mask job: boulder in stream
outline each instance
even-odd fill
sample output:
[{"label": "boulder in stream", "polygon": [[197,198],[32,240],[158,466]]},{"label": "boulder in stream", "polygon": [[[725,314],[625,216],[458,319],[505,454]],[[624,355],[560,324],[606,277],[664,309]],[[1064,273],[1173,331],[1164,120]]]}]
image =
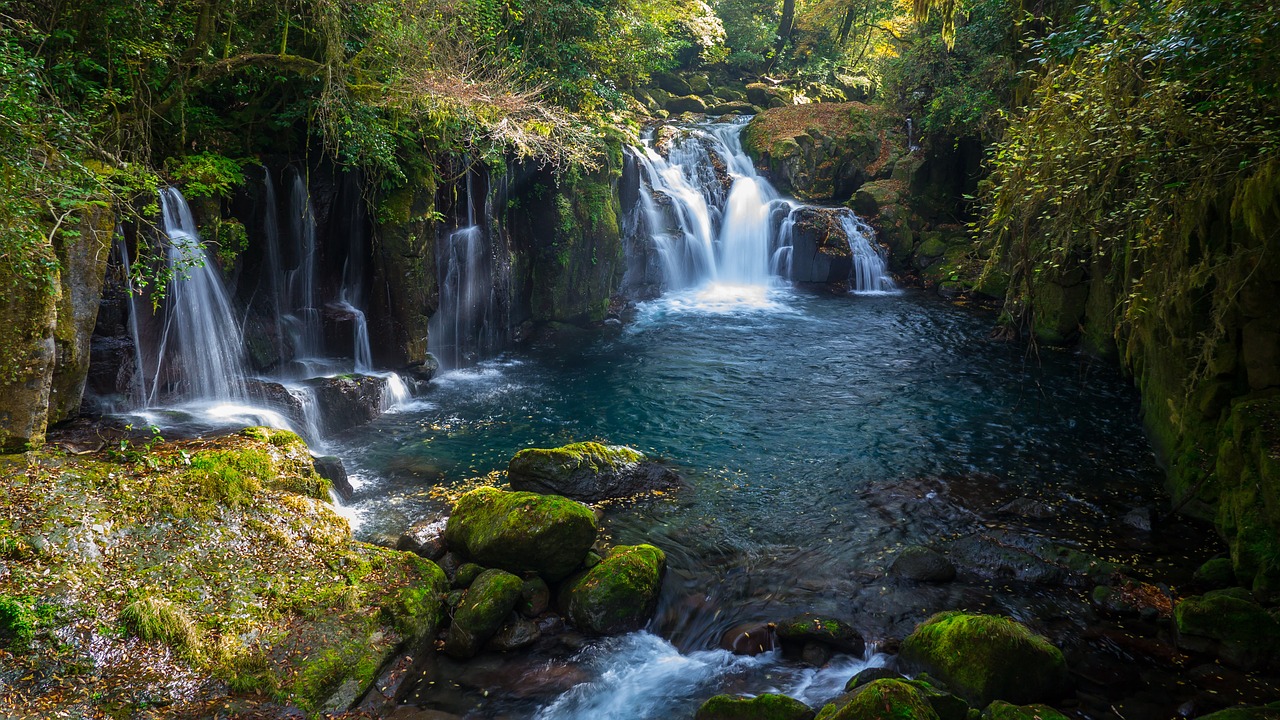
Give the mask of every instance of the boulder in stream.
[{"label": "boulder in stream", "polygon": [[829,647],[833,650],[859,656],[863,655],[865,643],[860,633],[847,623],[839,619],[819,616],[809,613],[805,613],[784,620],[776,624],[776,634],[786,655],[800,657],[806,644],[819,643]]},{"label": "boulder in stream", "polygon": [[445,653],[455,658],[466,659],[475,656],[483,646],[504,625],[519,599],[522,582],[518,577],[504,571],[491,569],[481,573],[466,591],[458,605],[443,648]]},{"label": "boulder in stream", "polygon": [[888,572],[892,575],[908,580],[920,582],[943,583],[953,581],[956,575],[955,566],[941,553],[921,545],[912,545],[904,548],[895,559]]},{"label": "boulder in stream", "polygon": [[738,697],[725,694],[714,696],[703,703],[699,708],[695,716],[695,720],[810,720],[815,717],[814,711],[801,701],[779,694],[766,693],[753,697]]},{"label": "boulder in stream", "polygon": [[823,708],[816,716],[824,720],[899,720],[903,718],[914,720],[941,720],[923,692],[912,682],[893,679],[879,679],[861,686],[837,699]]},{"label": "boulder in stream", "polygon": [[614,548],[604,560],[594,567],[566,581],[560,590],[559,603],[566,617],[583,632],[601,635],[614,634],[636,630],[643,627],[655,610],[666,565],[665,553],[651,545],[644,544],[635,546],[619,546]]},{"label": "boulder in stream", "polygon": [[1044,704],[1016,705],[1001,701],[995,701],[984,709],[981,716],[982,720],[1068,720],[1067,716]]},{"label": "boulder in stream", "polygon": [[1253,600],[1250,592],[1242,588],[1231,588],[1184,599],[1174,607],[1173,616],[1178,646],[1184,649],[1214,654],[1229,664],[1246,669],[1258,667],[1266,663],[1280,645],[1280,622]]},{"label": "boulder in stream", "polygon": [[595,540],[597,531],[596,518],[589,507],[563,497],[525,492],[509,492],[490,487],[482,487],[460,496],[446,525],[445,540],[451,549],[465,553],[472,560],[487,567],[495,567],[518,573],[534,571],[551,583],[565,578],[579,566]]},{"label": "boulder in stream", "polygon": [[963,698],[981,707],[998,699],[1018,703],[1030,703],[1051,700],[1065,692],[1068,677],[1064,657],[1060,650],[1022,624],[1003,617],[949,611],[937,614],[917,627],[902,643],[899,659],[905,669],[912,672],[927,672]]},{"label": "boulder in stream", "polygon": [[679,476],[672,470],[647,458],[644,454],[629,447],[591,442],[582,442],[551,449],[529,448],[519,451],[509,463],[508,476],[512,489],[561,495],[578,500],[592,502],[606,499],[627,497],[652,490],[670,488],[680,484]]}]

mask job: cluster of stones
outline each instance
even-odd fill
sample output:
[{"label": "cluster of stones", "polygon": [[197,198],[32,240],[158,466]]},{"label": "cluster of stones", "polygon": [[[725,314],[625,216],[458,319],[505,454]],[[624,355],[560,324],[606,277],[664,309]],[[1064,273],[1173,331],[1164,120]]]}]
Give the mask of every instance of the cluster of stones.
[{"label": "cluster of stones", "polygon": [[452,618],[443,633],[442,652],[459,659],[470,659],[485,650],[508,651],[523,648],[570,625],[588,635],[609,635],[637,630],[646,624],[656,608],[666,563],[665,553],[652,545],[600,547],[596,512],[578,499],[599,500],[627,496],[658,487],[669,487],[679,481],[674,473],[629,448],[592,443],[579,443],[555,449],[530,449],[519,452],[510,463],[509,477],[513,491],[484,486],[459,497],[447,522],[417,524],[401,538],[400,547],[437,562],[448,575],[451,587],[445,603]]}]

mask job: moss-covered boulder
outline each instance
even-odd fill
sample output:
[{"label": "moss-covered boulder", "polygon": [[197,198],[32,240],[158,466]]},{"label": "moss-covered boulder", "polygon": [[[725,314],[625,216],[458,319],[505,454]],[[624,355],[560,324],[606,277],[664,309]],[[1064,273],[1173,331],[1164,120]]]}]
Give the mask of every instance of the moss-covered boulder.
[{"label": "moss-covered boulder", "polygon": [[519,600],[522,581],[514,575],[500,570],[490,569],[480,574],[465,593],[457,607],[443,648],[444,652],[456,658],[465,659],[475,656],[488,640],[501,629]]},{"label": "moss-covered boulder", "polygon": [[1230,664],[1246,668],[1257,667],[1276,655],[1280,645],[1280,623],[1261,606],[1247,598],[1247,594],[1228,589],[1209,592],[1202,596],[1186,598],[1174,607],[1173,616],[1178,645],[1184,649],[1215,654]]},{"label": "moss-covered boulder", "polygon": [[791,654],[801,649],[807,643],[820,643],[838,651],[860,656],[865,650],[865,642],[859,632],[847,623],[837,618],[825,617],[809,613],[804,613],[776,623],[775,632],[786,653]]},{"label": "moss-covered boulder", "polygon": [[650,460],[642,453],[626,446],[604,444],[596,442],[582,442],[551,449],[527,448],[518,452],[508,464],[508,479],[513,490],[562,495],[573,499],[593,502],[606,499],[628,497],[651,490],[671,488],[679,483],[678,474],[666,467]]},{"label": "moss-covered boulder", "polygon": [[1212,558],[1204,563],[1194,572],[1193,580],[1200,585],[1215,589],[1225,588],[1234,585],[1236,580],[1233,566],[1230,558]]},{"label": "moss-covered boulder", "polygon": [[[845,200],[883,168],[882,156],[888,152],[884,130],[888,121],[880,112],[860,103],[817,103],[773,108],[755,115],[742,134],[744,148],[780,190],[806,200]],[[753,86],[748,86],[749,97],[753,103],[763,107],[769,104],[751,96]]]},{"label": "moss-covered boulder", "polygon": [[909,682],[891,679],[879,679],[862,686],[823,708],[817,715],[817,720],[941,720],[919,688]]},{"label": "moss-covered boulder", "polygon": [[1228,708],[1199,717],[1195,720],[1280,720],[1280,703],[1273,703],[1268,706],[1240,707]]},{"label": "moss-covered boulder", "polygon": [[439,299],[436,272],[436,188],[435,171],[423,163],[406,163],[406,178],[403,186],[388,191],[379,199],[374,228],[374,276],[379,287],[385,287],[386,291],[372,294],[371,318],[376,325],[370,331],[380,333],[376,351],[388,355],[384,360],[396,367],[426,362],[428,355],[428,320],[438,307]]},{"label": "moss-covered boulder", "polygon": [[811,720],[815,715],[814,711],[802,702],[784,695],[766,693],[755,697],[745,697],[726,695],[718,695],[709,699],[700,706],[695,716],[695,720]]},{"label": "moss-covered boulder", "polygon": [[999,699],[1021,704],[1050,700],[1060,696],[1067,687],[1067,671],[1064,657],[1059,649],[1021,624],[1005,618],[951,611],[937,614],[916,628],[903,642],[899,660],[909,671],[926,672],[938,679],[954,692],[972,703],[982,706]]},{"label": "moss-covered boulder", "polygon": [[982,720],[1067,720],[1067,716],[1044,704],[1015,705],[1001,701],[995,701],[984,709],[981,716]]},{"label": "moss-covered boulder", "polygon": [[561,497],[525,492],[508,492],[485,486],[469,492],[459,498],[447,523],[444,537],[450,548],[462,552],[479,564],[519,573],[532,570],[551,582],[562,579],[574,571],[581,563],[594,541],[598,530],[594,514],[586,505]]},{"label": "moss-covered boulder", "polygon": [[656,607],[666,564],[665,553],[651,545],[644,544],[635,546],[619,546],[614,548],[604,560],[594,567],[566,581],[560,590],[559,605],[567,618],[582,631],[595,634],[613,634],[635,630],[644,626]]}]

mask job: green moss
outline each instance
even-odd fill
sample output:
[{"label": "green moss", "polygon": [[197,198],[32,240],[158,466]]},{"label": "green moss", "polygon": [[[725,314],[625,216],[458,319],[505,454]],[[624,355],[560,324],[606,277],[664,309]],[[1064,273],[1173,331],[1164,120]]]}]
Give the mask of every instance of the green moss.
[{"label": "green moss", "polygon": [[523,492],[509,492],[487,487],[464,494],[457,502],[446,526],[445,538],[451,547],[462,549],[475,561],[487,567],[496,567],[516,572],[535,571],[549,581],[561,580],[577,567],[595,539],[597,527],[594,515],[587,506],[562,497]]},{"label": "green moss", "polygon": [[666,562],[665,554],[653,545],[617,546],[601,563],[564,583],[560,592],[560,604],[568,619],[583,631],[598,634],[611,634],[639,629],[647,622],[656,606]]},{"label": "green moss", "polygon": [[777,694],[766,693],[755,697],[737,697],[729,695],[718,695],[708,699],[699,707],[694,720],[812,720],[815,712],[802,702],[786,696]]},{"label": "green moss", "polygon": [[203,634],[184,608],[170,601],[152,596],[146,596],[131,603],[121,610],[120,620],[131,633],[144,640],[165,643],[192,659],[200,658],[203,648]]},{"label": "green moss", "polygon": [[[1280,645],[1280,624],[1265,609],[1243,596],[1248,592],[1235,589],[1208,592],[1202,596],[1186,598],[1175,606],[1173,617],[1180,645],[1191,649],[1216,651],[1226,659],[1238,665],[1251,666],[1264,662]],[[1216,641],[1217,645],[1211,645],[1203,641]]]},{"label": "green moss", "polygon": [[931,673],[957,694],[975,704],[984,705],[997,699],[1026,703],[1051,699],[1061,693],[1066,683],[1066,666],[1062,653],[1054,646],[1022,625],[1006,618],[957,612],[942,612],[923,623],[903,642],[900,658],[910,669]]},{"label": "green moss", "polygon": [[851,693],[852,697],[846,696],[847,702],[842,707],[837,702],[835,711],[829,712],[825,707],[819,716],[829,720],[939,720],[938,715],[917,688],[907,682],[893,679],[881,679],[873,681]]},{"label": "green moss", "polygon": [[459,658],[469,658],[478,653],[481,648],[502,626],[519,601],[523,582],[513,574],[498,570],[486,570],[478,576],[459,602],[443,649],[446,653]]},{"label": "green moss", "polygon": [[[354,681],[362,690],[372,683],[381,664],[382,655],[363,643],[356,642],[325,651],[305,662],[288,689],[288,697],[307,713],[312,714],[321,709],[324,702],[345,682]],[[333,708],[338,711],[347,708]]]},{"label": "green moss", "polygon": [[982,713],[982,720],[1067,720],[1066,716],[1046,705],[1038,704],[1018,706],[1001,701],[994,701]]},{"label": "green moss", "polygon": [[37,619],[30,598],[21,598],[0,594],[0,646],[14,652],[21,652],[28,649],[34,637]]}]

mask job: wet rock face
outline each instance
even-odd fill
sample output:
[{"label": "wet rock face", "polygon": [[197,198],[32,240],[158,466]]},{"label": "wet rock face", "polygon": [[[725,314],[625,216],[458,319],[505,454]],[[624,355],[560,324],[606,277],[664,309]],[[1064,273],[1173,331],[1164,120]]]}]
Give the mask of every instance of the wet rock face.
[{"label": "wet rock face", "polygon": [[381,414],[386,388],[386,380],[380,377],[360,375],[313,379],[307,383],[314,393],[320,412],[324,433],[331,434],[369,422]]},{"label": "wet rock face", "polygon": [[795,224],[792,230],[791,279],[796,282],[829,284],[847,281],[853,268],[849,239],[840,218],[842,213],[839,209],[816,207],[799,208],[794,213]]},{"label": "wet rock face", "polygon": [[596,538],[597,528],[595,516],[587,506],[562,497],[540,495],[526,492],[507,492],[493,488],[479,488],[463,495],[457,502],[446,526],[445,538],[450,548],[459,550],[481,565],[501,568],[514,572],[534,571],[550,583],[562,579],[579,567]]},{"label": "wet rock face", "polygon": [[1068,679],[1065,661],[1060,650],[1019,623],[1005,618],[943,611],[921,625],[903,641],[899,660],[908,670],[927,673],[941,681],[957,694],[975,704],[983,706],[997,699],[1018,703],[1030,703],[1056,699],[1065,691]]},{"label": "wet rock face", "polygon": [[953,581],[956,575],[956,568],[944,555],[927,547],[915,545],[904,548],[895,559],[889,570],[890,574],[910,581],[939,583]]},{"label": "wet rock face", "polygon": [[672,470],[648,459],[642,453],[627,447],[585,441],[551,449],[527,449],[519,451],[509,463],[508,476],[512,489],[516,490],[561,495],[577,500],[592,502],[608,499],[628,497],[656,489],[666,489],[680,485],[679,476]]},{"label": "wet rock face", "polygon": [[60,265],[59,277],[61,290],[57,306],[56,363],[51,383],[48,423],[52,424],[75,417],[78,413],[85,388],[91,357],[91,340],[98,315],[115,224],[115,213],[109,208],[95,207],[81,213],[78,235],[59,234],[54,242]]},{"label": "wet rock face", "polygon": [[565,582],[560,591],[559,604],[567,619],[584,632],[601,635],[614,634],[636,630],[644,626],[655,610],[666,565],[665,553],[651,545],[634,546],[618,546],[599,564]]},{"label": "wet rock face", "polygon": [[810,613],[806,613],[783,620],[777,623],[775,631],[785,655],[801,657],[809,646],[816,643],[832,650],[861,656],[865,648],[865,643],[860,633],[847,623],[837,618],[822,617]]}]

